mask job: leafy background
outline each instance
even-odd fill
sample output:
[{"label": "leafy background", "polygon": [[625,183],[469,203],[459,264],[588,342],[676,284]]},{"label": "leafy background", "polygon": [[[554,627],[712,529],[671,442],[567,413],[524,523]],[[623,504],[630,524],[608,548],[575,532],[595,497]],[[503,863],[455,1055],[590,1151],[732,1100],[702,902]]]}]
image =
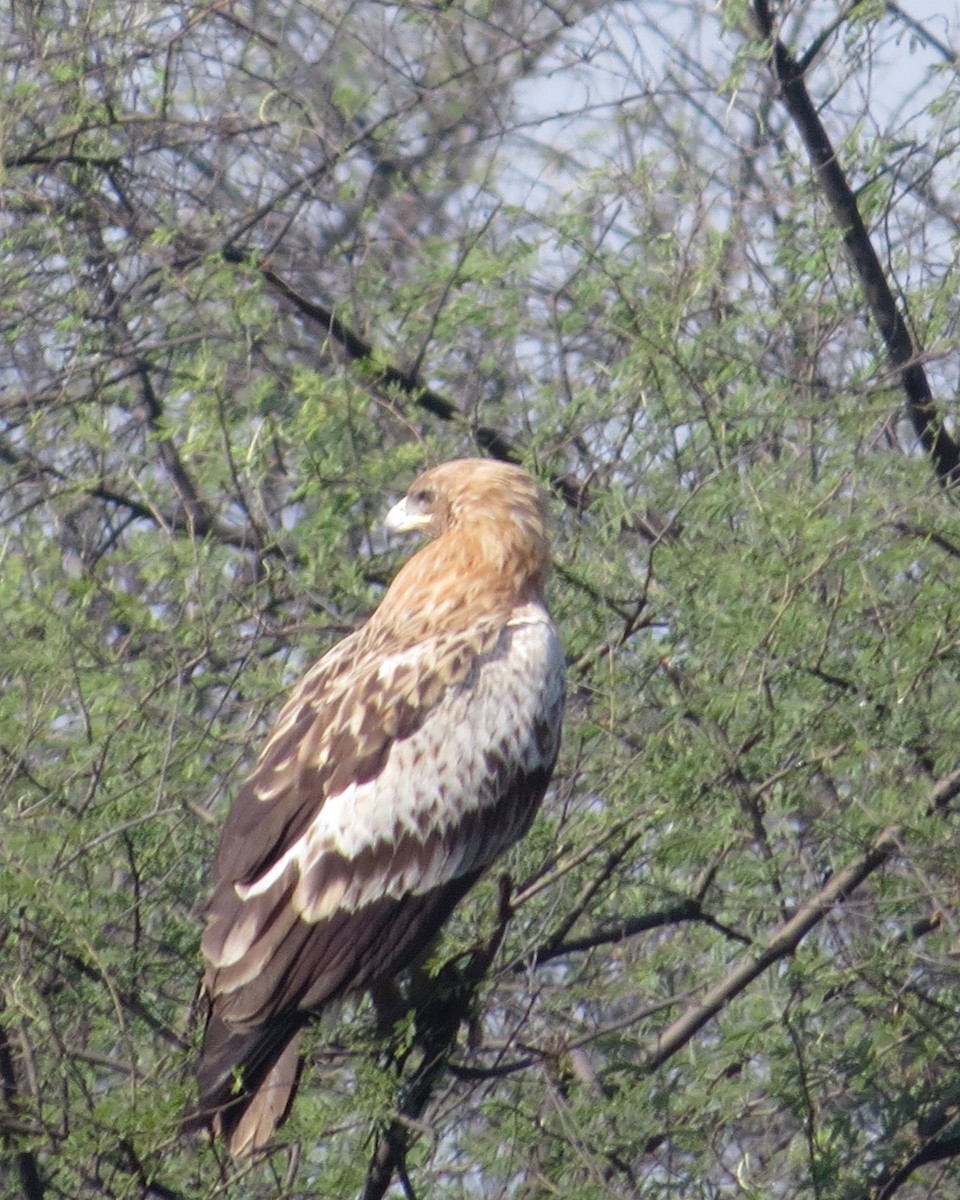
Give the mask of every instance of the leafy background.
[{"label": "leafy background", "polygon": [[[3,1196],[40,1197],[445,1197],[807,1197],[835,1200],[960,1196],[958,1033],[958,518],[956,500],[958,26],[951,6],[651,3],[132,3],[11,5],[0,50],[0,331],[0,1063]],[[571,693],[557,779],[533,832],[508,858],[515,909],[498,952],[447,1032],[441,1063],[405,1136],[406,1175],[381,1157],[398,1101],[396,1062],[385,1057],[368,1004],[346,1005],[313,1032],[307,1078],[291,1119],[262,1161],[231,1166],[217,1147],[178,1136],[195,1046],[200,917],[218,825],[286,691],[308,663],[372,611],[403,554],[380,530],[384,509],[425,463],[478,452],[519,457],[552,488],[558,562],[550,597],[570,657]],[[496,931],[498,878],[488,878],[461,908],[435,954],[439,975]]]}]

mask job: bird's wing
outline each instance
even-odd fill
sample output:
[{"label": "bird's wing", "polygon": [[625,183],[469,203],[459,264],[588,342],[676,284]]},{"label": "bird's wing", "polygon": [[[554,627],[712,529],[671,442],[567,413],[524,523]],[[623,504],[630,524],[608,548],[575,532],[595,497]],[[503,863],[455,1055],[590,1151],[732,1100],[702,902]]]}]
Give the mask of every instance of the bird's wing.
[{"label": "bird's wing", "polygon": [[545,608],[534,602],[518,608],[506,622],[418,641],[415,645],[363,654],[363,645],[348,639],[310,673],[281,714],[276,729],[228,820],[217,864],[217,882],[203,945],[208,964],[207,984],[219,1016],[236,1028],[252,1027],[278,1013],[310,1007],[398,971],[438,928],[477,875],[527,828],[546,787],[559,745],[564,666],[559,640]]}]

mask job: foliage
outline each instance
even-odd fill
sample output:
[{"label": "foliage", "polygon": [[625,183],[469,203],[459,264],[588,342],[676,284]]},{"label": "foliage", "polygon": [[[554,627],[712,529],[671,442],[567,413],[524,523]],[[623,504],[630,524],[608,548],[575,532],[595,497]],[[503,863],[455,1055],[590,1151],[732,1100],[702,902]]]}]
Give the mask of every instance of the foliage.
[{"label": "foliage", "polygon": [[[311,1033],[308,1075],[294,1114],[263,1161],[237,1166],[178,1132],[190,1091],[201,914],[217,827],[288,687],[310,660],[369,614],[405,550],[385,541],[379,518],[422,463],[484,451],[519,454],[555,490],[557,569],[551,596],[570,658],[571,692],[557,781],[531,834],[508,860],[514,911],[407,1141],[407,1183],[419,1197],[807,1197],[823,1200],[960,1197],[957,827],[960,521],[949,476],[923,439],[934,427],[951,440],[957,338],[957,26],[913,20],[897,5],[785,4],[773,29],[765,5],[458,3],[90,3],[12,7],[2,54],[0,264],[0,1124],[3,1197],[342,1197],[371,1191],[378,1142],[418,1061],[418,1029],[398,1029],[390,1058],[366,1002],[346,1006]],[[911,365],[897,358],[843,226],[774,76],[770,37],[783,39],[829,135],[913,347]],[[438,990],[497,929],[499,879],[487,878],[464,904],[435,952]],[[928,381],[933,406],[918,408],[906,367]]]}]

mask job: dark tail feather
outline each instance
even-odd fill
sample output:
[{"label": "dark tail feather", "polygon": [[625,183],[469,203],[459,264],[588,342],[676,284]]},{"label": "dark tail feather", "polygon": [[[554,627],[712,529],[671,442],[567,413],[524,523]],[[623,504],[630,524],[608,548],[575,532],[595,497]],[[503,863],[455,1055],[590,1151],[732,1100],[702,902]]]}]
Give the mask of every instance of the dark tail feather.
[{"label": "dark tail feather", "polygon": [[300,1075],[299,1034],[303,1024],[302,1017],[276,1021],[250,1032],[236,1032],[211,1013],[205,1032],[204,1040],[196,1072],[199,1086],[199,1105],[183,1122],[187,1132],[206,1128],[223,1138],[231,1155],[244,1157],[262,1146],[286,1117],[295,1094]]}]

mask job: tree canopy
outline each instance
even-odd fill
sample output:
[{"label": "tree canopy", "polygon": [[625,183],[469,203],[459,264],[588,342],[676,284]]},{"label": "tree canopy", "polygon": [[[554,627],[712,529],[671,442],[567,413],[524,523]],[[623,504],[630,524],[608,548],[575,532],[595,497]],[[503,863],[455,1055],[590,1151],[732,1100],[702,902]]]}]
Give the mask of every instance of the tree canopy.
[{"label": "tree canopy", "polygon": [[[143,3],[39,1],[8,6],[0,55],[0,1175],[3,1197],[191,1200],[398,1196],[870,1200],[960,1197],[960,703],[958,444],[960,25],[950,6],[821,0],[638,3],[320,0]],[[463,904],[434,952],[435,999],[385,1036],[368,1001],[348,1004],[313,1029],[298,1107],[261,1160],[231,1165],[218,1146],[180,1134],[196,1048],[200,929],[217,829],[288,689],[310,662],[369,615],[408,549],[386,539],[381,517],[422,466],[470,453],[522,460],[553,493],[557,567],[549,595],[569,655],[570,695],[556,780],[531,833]]]}]

